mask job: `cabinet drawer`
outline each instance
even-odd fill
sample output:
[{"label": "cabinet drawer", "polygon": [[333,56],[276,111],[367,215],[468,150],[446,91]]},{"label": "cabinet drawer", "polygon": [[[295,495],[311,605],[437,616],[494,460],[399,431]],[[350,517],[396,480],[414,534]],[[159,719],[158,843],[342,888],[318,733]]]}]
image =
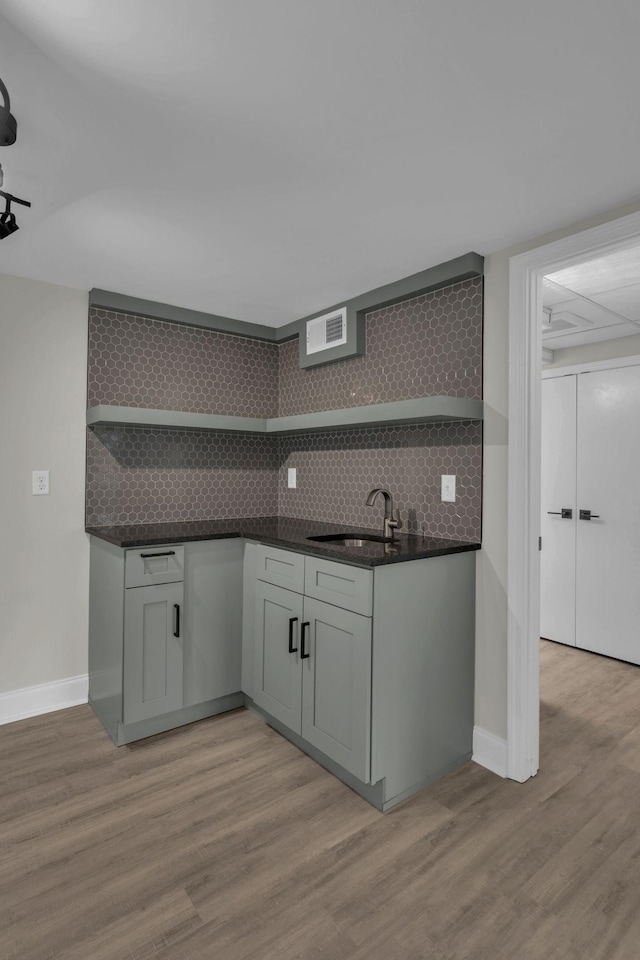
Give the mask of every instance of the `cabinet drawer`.
[{"label": "cabinet drawer", "polygon": [[304,585],[304,556],[261,544],[257,546],[257,579],[303,594]]},{"label": "cabinet drawer", "polygon": [[125,584],[126,588],[184,581],[184,545],[162,545],[162,546],[142,548],[134,550],[127,550],[125,562]]},{"label": "cabinet drawer", "polygon": [[372,616],[372,586],[373,580],[371,571],[319,558],[306,556],[305,561],[305,595],[366,616]]}]

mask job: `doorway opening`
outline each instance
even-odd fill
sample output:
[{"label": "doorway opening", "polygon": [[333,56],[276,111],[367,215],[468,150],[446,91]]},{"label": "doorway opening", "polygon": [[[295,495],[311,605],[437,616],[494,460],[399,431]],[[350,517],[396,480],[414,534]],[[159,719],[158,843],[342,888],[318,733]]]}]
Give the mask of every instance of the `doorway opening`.
[{"label": "doorway opening", "polygon": [[[562,271],[582,271],[593,276],[599,260],[612,256],[633,261],[632,249],[640,247],[640,213],[626,217],[537,248],[512,258],[510,264],[509,369],[508,561],[509,565],[508,600],[508,669],[507,776],[522,782],[537,773],[539,761],[540,576],[541,446],[541,401],[544,298],[544,277],[569,276]],[[571,322],[569,309],[555,321]]]}]

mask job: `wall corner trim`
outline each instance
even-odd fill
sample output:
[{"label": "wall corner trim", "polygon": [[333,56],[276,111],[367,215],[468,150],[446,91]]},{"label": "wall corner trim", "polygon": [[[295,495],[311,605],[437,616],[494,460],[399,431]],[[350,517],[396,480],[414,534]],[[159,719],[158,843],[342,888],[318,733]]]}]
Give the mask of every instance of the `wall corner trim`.
[{"label": "wall corner trim", "polygon": [[84,674],[51,682],[18,689],[0,694],[0,725],[9,723],[63,709],[88,702],[88,675]]},{"label": "wall corner trim", "polygon": [[506,779],[507,773],[507,741],[477,726],[474,726],[473,737],[473,749],[472,760],[482,766],[501,777]]}]

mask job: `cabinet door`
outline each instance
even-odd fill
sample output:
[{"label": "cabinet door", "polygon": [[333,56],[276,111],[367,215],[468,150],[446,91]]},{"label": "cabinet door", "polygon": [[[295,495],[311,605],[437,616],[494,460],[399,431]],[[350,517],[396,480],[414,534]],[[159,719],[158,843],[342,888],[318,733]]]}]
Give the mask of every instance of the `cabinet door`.
[{"label": "cabinet door", "polygon": [[364,782],[370,782],[371,684],[371,619],[314,599],[304,598],[304,620],[310,624],[306,631],[305,653],[310,655],[302,661],[302,737]]},{"label": "cabinet door", "polygon": [[[297,734],[301,732],[301,668],[299,639],[303,608],[302,596],[286,589],[260,581],[256,581],[255,634],[255,653],[253,685],[255,702]],[[297,648],[294,653],[289,650],[290,630],[293,648]]]},{"label": "cabinet door", "polygon": [[183,583],[171,583],[128,589],[125,598],[124,667],[124,723],[128,724],[158,716],[182,708],[183,669],[182,632]]}]

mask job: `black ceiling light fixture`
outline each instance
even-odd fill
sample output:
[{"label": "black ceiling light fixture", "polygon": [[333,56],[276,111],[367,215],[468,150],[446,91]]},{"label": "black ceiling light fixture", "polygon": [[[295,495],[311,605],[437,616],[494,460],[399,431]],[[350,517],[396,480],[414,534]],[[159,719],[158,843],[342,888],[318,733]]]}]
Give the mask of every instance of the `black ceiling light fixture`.
[{"label": "black ceiling light fixture", "polygon": [[15,144],[17,133],[17,123],[15,118],[10,111],[10,98],[6,86],[0,78],[0,93],[2,94],[3,104],[0,108],[0,146],[9,146]]},{"label": "black ceiling light fixture", "polygon": [[0,214],[0,239],[3,239],[17,231],[19,227],[16,221],[15,215],[11,210],[11,203],[13,202],[27,207],[31,207],[31,203],[0,190],[0,197],[5,198],[5,211]]},{"label": "black ceiling light fixture", "polygon": [[[15,143],[17,134],[17,121],[10,111],[10,99],[8,90],[0,78],[0,92],[3,102],[0,108],[0,146],[10,146]],[[15,215],[11,210],[11,202],[28,207],[32,204],[0,189],[0,196],[5,199],[5,210],[0,215],[0,240],[14,233],[19,229]],[[0,188],[3,186],[3,180],[4,176],[1,164],[0,166]]]}]

